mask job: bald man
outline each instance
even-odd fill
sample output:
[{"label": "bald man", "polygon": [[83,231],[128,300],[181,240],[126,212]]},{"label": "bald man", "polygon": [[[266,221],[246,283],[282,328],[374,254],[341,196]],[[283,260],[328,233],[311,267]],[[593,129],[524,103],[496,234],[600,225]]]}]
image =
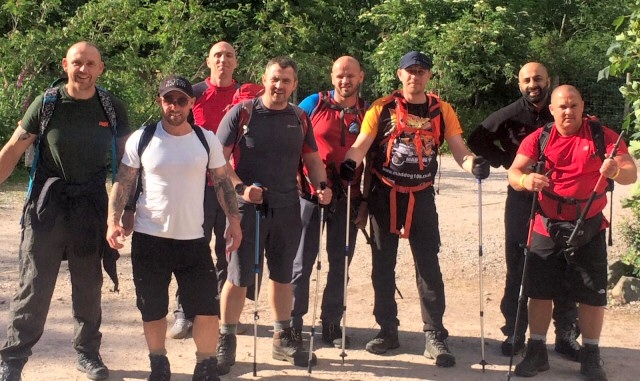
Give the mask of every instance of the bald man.
[{"label": "bald man", "polygon": [[[7,340],[0,352],[2,359],[2,381],[20,381],[23,367],[42,334],[61,262],[66,258],[71,276],[74,325],[73,345],[78,357],[77,368],[94,381],[108,378],[108,370],[100,356],[101,295],[102,279],[101,257],[107,248],[106,240],[107,196],[105,186],[108,158],[114,138],[117,146],[117,156],[121,158],[129,131],[127,114],[124,104],[114,96],[96,88],[96,82],[105,68],[99,50],[89,42],[79,42],[70,47],[61,65],[68,76],[68,83],[52,92],[56,97],[53,114],[42,137],[44,144],[40,144],[40,157],[36,165],[35,179],[24,210],[19,260],[20,277],[18,290],[12,299],[8,319]],[[0,184],[6,180],[27,148],[35,142],[40,132],[44,95],[39,95],[29,107],[20,125],[0,153]],[[109,98],[115,110],[116,126],[111,125],[109,108],[103,97]]]},{"label": "bald man", "polygon": [[[342,347],[342,332],[340,326],[343,310],[345,259],[345,236],[347,209],[346,182],[341,181],[337,169],[344,158],[345,153],[351,146],[360,132],[360,126],[366,110],[366,102],[357,95],[364,76],[359,63],[354,57],[342,56],[335,61],[332,68],[331,77],[334,90],[311,94],[299,104],[311,119],[319,153],[327,170],[328,186],[332,188],[335,200],[331,213],[325,209],[324,214],[328,217],[325,231],[328,266],[327,280],[321,306],[322,338],[325,343],[337,347]],[[309,300],[309,280],[318,251],[320,239],[319,234],[320,224],[317,198],[313,186],[302,186],[302,195],[300,199],[303,228],[302,236],[294,263],[292,280],[294,299],[291,324],[296,340],[302,343],[303,316],[308,312]],[[360,192],[360,178],[364,168],[361,164],[351,189],[351,209],[358,210],[361,205],[360,214],[351,213],[353,220],[349,222],[349,261],[353,255],[357,233],[357,224],[363,227],[366,223],[366,200]],[[348,336],[345,341],[346,348],[349,342]]]},{"label": "bald man", "polygon": [[[192,109],[194,123],[216,134],[218,126],[224,115],[224,111],[231,102],[238,86],[233,78],[233,74],[237,66],[237,59],[234,47],[226,41],[219,41],[212,46],[206,59],[206,63],[210,70],[210,76],[193,86],[196,99]],[[215,235],[216,270],[218,282],[218,292],[220,292],[227,276],[226,245],[224,237],[226,222],[225,213],[218,201],[213,185],[206,187],[205,204],[205,218],[204,227],[206,240],[211,241],[213,235]],[[169,332],[169,336],[175,339],[182,339],[188,336],[193,326],[193,316],[185,316],[179,301],[179,291],[177,292],[178,306],[174,312],[175,322]],[[220,374],[227,374],[222,368]]]},{"label": "bald man", "polygon": [[[539,175],[530,169],[540,158],[540,138],[542,129],[537,130],[524,139],[508,172],[509,183],[515,191],[535,191],[540,206],[535,217],[525,290],[529,300],[529,322],[530,336],[527,345],[525,358],[514,368],[517,376],[530,377],[549,369],[546,345],[546,335],[551,318],[552,300],[560,294],[569,293],[569,297],[579,303],[578,319],[583,345],[580,351],[581,372],[589,381],[607,381],[600,356],[599,343],[607,297],[607,254],[605,236],[606,221],[602,213],[607,204],[605,179],[611,179],[620,184],[633,184],[637,178],[637,167],[629,154],[625,142],[621,140],[616,157],[610,158],[619,134],[601,125],[607,158],[603,159],[596,152],[590,118],[583,117],[584,103],[578,90],[574,86],[563,85],[553,91],[549,108],[554,120],[544,151],[544,168]],[[548,233],[559,224],[574,223],[583,213],[585,218],[579,242],[570,246]],[[595,195],[589,209],[584,210],[593,191]]]},{"label": "bald man", "polygon": [[[503,166],[506,170],[510,167],[521,141],[539,127],[551,122],[553,119],[548,107],[549,103],[550,80],[547,70],[541,63],[529,62],[519,70],[519,88],[522,94],[521,98],[487,117],[469,136],[467,142],[473,152],[486,158],[496,168]],[[515,323],[524,261],[523,248],[527,240],[529,219],[533,196],[531,192],[517,192],[509,185],[505,207],[505,246],[506,276],[504,293],[500,307],[506,323],[501,329],[506,338],[502,344],[502,353],[506,356],[519,353],[525,346],[525,334],[527,327],[527,305],[523,303],[519,321]],[[570,359],[578,361],[579,345],[576,340],[578,334],[576,322],[577,312],[575,303],[566,299],[565,295],[560,295],[554,302],[554,319],[556,330],[555,350]]]}]

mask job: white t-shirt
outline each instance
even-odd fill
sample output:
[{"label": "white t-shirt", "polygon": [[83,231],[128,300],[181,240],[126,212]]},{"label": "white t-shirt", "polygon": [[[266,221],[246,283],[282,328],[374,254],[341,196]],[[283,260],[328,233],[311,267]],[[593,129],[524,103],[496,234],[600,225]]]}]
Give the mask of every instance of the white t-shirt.
[{"label": "white t-shirt", "polygon": [[[206,177],[207,156],[205,148],[194,131],[182,136],[174,136],[165,131],[161,122],[158,122],[154,135],[142,155],[142,182],[143,190],[137,202],[134,231],[159,237],[183,240],[195,239],[203,237],[204,210],[203,206]],[[226,165],[221,144],[213,132],[202,129],[209,147],[209,157],[208,161],[210,170]],[[133,168],[140,168],[140,158],[136,151],[143,132],[142,128],[132,134],[127,141],[122,163]]]}]

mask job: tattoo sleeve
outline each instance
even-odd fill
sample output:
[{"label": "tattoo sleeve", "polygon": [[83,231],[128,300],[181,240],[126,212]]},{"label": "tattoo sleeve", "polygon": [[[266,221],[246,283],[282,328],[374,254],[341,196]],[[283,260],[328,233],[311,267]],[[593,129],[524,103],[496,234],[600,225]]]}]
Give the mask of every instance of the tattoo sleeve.
[{"label": "tattoo sleeve", "polygon": [[210,170],[215,185],[214,186],[218,200],[227,217],[235,217],[239,218],[239,209],[236,196],[236,193],[233,187],[232,182],[226,171],[226,166],[221,167]]},{"label": "tattoo sleeve", "polygon": [[137,183],[138,173],[139,169],[130,167],[120,163],[117,176],[110,195],[109,202],[109,217],[110,221],[120,221],[124,208],[135,190]]}]

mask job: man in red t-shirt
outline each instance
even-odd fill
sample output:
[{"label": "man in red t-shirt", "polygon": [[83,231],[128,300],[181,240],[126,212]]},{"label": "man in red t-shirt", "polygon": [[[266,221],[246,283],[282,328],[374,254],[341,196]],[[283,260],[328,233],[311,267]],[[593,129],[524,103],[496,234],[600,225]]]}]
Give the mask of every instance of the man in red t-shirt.
[{"label": "man in red t-shirt", "polygon": [[[210,76],[203,81],[194,85],[194,91],[201,94],[197,98],[192,110],[195,124],[213,132],[217,132],[218,126],[224,115],[224,110],[231,102],[237,87],[233,74],[237,66],[236,52],[233,46],[227,42],[221,41],[213,45],[206,60],[207,65],[210,69]],[[217,199],[213,186],[207,186],[205,198],[205,219],[204,223],[205,239],[211,241],[213,232],[215,239],[216,270],[218,282],[218,292],[220,292],[227,276],[227,266],[224,234],[226,223],[226,217]],[[174,312],[175,322],[169,333],[170,337],[177,339],[181,339],[187,336],[192,326],[191,317],[186,317],[178,300],[178,306]]]},{"label": "man in red t-shirt", "polygon": [[[578,90],[571,85],[563,85],[553,91],[549,108],[554,118],[554,123],[544,149],[544,170],[539,174],[530,170],[540,157],[540,129],[526,137],[521,144],[508,174],[510,186],[519,191],[525,190],[537,192],[540,208],[535,217],[532,235],[525,289],[529,300],[529,326],[530,334],[525,357],[515,368],[515,375],[529,377],[549,369],[546,346],[546,334],[551,320],[552,302],[555,293],[567,290],[562,284],[568,285],[570,297],[579,303],[579,322],[583,345],[581,349],[581,373],[591,380],[607,380],[602,366],[598,347],[606,304],[607,256],[604,230],[608,224],[602,213],[607,201],[604,195],[607,181],[599,181],[600,177],[612,179],[621,184],[631,184],[637,180],[636,165],[629,154],[625,143],[621,141],[617,156],[601,160],[596,152],[597,147],[592,136],[588,118],[583,118],[584,103]],[[549,234],[558,225],[576,221],[584,209],[590,196],[595,191],[596,195],[585,217],[583,243],[570,246]],[[613,130],[603,126],[604,141],[608,157],[612,151],[618,136]]]}]

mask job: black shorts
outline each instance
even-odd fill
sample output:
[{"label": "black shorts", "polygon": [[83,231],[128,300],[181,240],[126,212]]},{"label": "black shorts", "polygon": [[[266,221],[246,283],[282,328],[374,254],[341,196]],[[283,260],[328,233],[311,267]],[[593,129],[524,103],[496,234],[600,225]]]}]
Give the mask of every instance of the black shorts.
[{"label": "black shorts", "polygon": [[[568,293],[569,300],[594,306],[605,306],[607,302],[607,256],[605,230],[597,234],[592,240],[577,250],[574,255],[568,257],[563,253],[558,251],[544,258],[532,252],[528,266],[525,293],[528,298],[548,300],[552,299],[560,293]],[[540,244],[546,239],[550,240],[549,245],[554,246],[550,238],[535,233],[535,240]]]},{"label": "black shorts", "polygon": [[168,289],[173,273],[180,289],[180,300],[186,316],[205,315],[219,315],[220,310],[217,298],[217,279],[209,244],[204,238],[189,240],[177,240],[153,236],[141,233],[133,232],[131,250],[133,273],[137,299],[137,306],[142,315],[142,320],[146,322],[162,319],[167,315],[169,302]]},{"label": "black shorts", "polygon": [[[278,208],[268,208],[260,222],[258,261],[258,271],[262,270],[264,258],[266,256],[269,273],[269,279],[282,284],[290,283],[292,278],[293,263],[299,244],[302,226],[300,214],[300,204],[297,198],[295,203],[288,207]],[[240,202],[241,223],[243,238],[239,249],[231,254],[229,262],[227,280],[236,286],[247,287],[255,283],[256,243],[256,205]]]}]

